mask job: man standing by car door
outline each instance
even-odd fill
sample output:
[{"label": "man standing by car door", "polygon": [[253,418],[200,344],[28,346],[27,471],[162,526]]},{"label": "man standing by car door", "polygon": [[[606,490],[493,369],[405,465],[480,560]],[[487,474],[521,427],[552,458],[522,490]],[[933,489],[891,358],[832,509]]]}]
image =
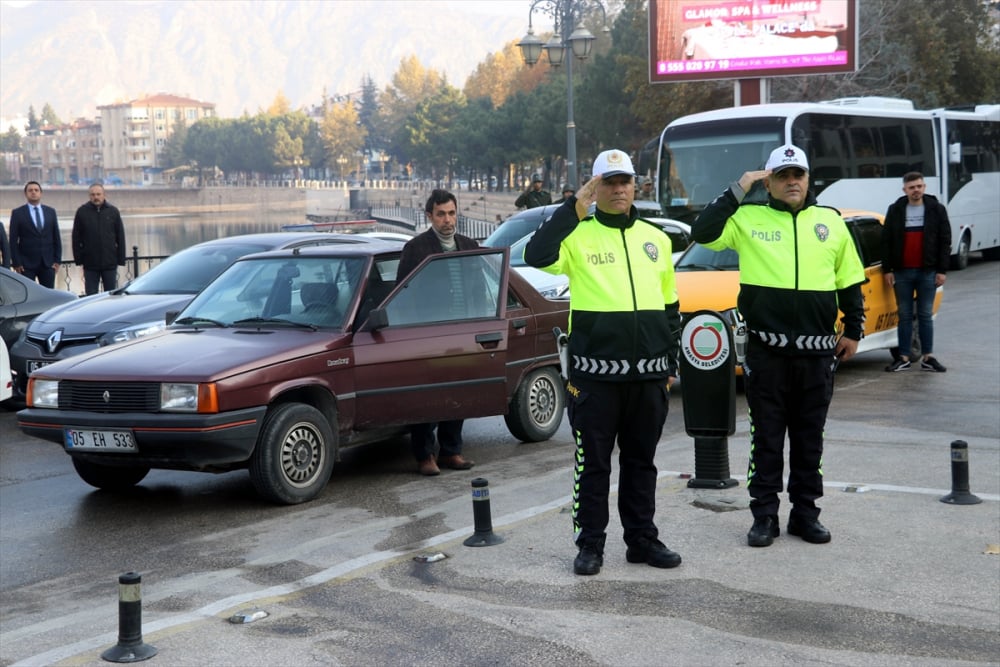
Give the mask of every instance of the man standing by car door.
[{"label": "man standing by car door", "polygon": [[[679,308],[669,238],[657,227],[640,219],[633,204],[635,171],[628,155],[616,149],[599,153],[593,165],[593,178],[546,220],[525,247],[524,258],[528,264],[552,274],[565,274],[570,280],[568,415],[576,443],[573,510],[574,540],[578,550],[573,567],[577,575],[598,575],[602,566],[608,521],[612,453],[617,441],[620,463],[618,504],[628,563],[645,563],[658,568],[672,568],[681,564],[681,556],[661,543],[654,520],[657,472],[654,457],[668,411],[669,388],[677,374],[680,328]],[[590,215],[587,208],[596,201],[596,210]]]},{"label": "man standing by car door", "polygon": [[[397,284],[408,276],[426,256],[454,251],[474,249],[480,247],[476,241],[456,232],[457,218],[457,198],[451,193],[442,189],[434,189],[425,204],[425,215],[430,225],[429,229],[413,238],[404,245],[397,271],[396,280]],[[475,464],[462,456],[462,431],[464,420],[452,420],[436,423],[418,424],[410,427],[412,451],[417,461],[420,474],[427,476],[439,475],[441,467],[458,470],[468,470]],[[461,275],[455,275],[450,281],[452,291],[461,291]],[[447,299],[450,295],[442,294],[427,294],[426,299]],[[435,459],[435,428],[440,451]]]},{"label": "man standing by car door", "polygon": [[48,288],[54,288],[56,275],[61,261],[61,239],[56,212],[53,208],[41,204],[42,188],[38,182],[30,181],[23,188],[28,203],[11,211],[10,226],[11,265],[14,270]]},{"label": "man standing by car door", "polygon": [[933,356],[933,306],[937,288],[944,285],[949,264],[951,247],[951,225],[946,209],[935,197],[925,194],[926,185],[920,172],[909,172],[903,176],[903,196],[889,206],[884,222],[882,244],[882,266],[885,284],[894,291],[898,310],[898,338],[899,358],[884,369],[889,372],[905,371],[911,367],[911,352],[915,293],[917,323],[923,357],[920,364],[922,370],[934,372],[946,372],[946,368]]},{"label": "man standing by car door", "polygon": [[119,210],[106,201],[104,187],[100,184],[92,184],[89,189],[89,201],[78,208],[75,215],[72,232],[72,239],[74,263],[83,266],[86,295],[97,294],[102,284],[104,292],[115,289],[117,285],[117,266],[125,266],[126,252],[124,228]]}]

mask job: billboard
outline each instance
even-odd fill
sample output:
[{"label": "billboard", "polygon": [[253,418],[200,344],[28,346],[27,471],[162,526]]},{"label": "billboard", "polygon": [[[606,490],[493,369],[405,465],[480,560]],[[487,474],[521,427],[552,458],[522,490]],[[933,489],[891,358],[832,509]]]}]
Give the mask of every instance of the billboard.
[{"label": "billboard", "polygon": [[848,72],[856,70],[857,54],[857,0],[649,0],[650,82],[655,83]]}]

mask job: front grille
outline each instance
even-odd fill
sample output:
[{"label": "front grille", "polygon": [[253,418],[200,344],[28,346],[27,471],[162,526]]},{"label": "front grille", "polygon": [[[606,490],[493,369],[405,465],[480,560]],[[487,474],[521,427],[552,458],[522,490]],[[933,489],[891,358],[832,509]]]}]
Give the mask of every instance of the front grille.
[{"label": "front grille", "polygon": [[63,380],[59,384],[59,409],[109,413],[132,412],[158,412],[160,401],[160,384],[141,382],[84,382]]}]

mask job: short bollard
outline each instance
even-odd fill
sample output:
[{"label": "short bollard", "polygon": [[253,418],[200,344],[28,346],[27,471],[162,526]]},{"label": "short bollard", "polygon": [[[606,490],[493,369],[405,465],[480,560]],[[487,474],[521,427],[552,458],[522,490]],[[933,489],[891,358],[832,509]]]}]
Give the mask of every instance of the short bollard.
[{"label": "short bollard", "polygon": [[125,663],[142,661],[157,655],[157,649],[150,645],[143,643],[141,623],[141,576],[133,571],[119,576],[119,627],[118,642],[115,646],[104,651],[101,656],[106,661]]},{"label": "short bollard", "polygon": [[966,442],[961,440],[951,442],[951,456],[952,490],[948,495],[941,497],[940,501],[948,504],[965,505],[980,504],[982,500],[970,492],[968,446]]},{"label": "short bollard", "polygon": [[492,526],[488,482],[485,478],[476,478],[471,481],[475,533],[463,542],[464,546],[475,547],[490,546],[502,543],[503,539],[493,533]]}]

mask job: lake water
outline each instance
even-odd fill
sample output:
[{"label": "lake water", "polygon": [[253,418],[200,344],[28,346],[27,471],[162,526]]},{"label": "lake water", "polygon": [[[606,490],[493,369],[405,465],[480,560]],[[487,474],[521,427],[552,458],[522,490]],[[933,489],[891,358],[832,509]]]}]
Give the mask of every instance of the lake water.
[{"label": "lake water", "polygon": [[[135,245],[139,257],[153,257],[169,255],[201,242],[234,235],[280,231],[283,225],[305,223],[300,212],[250,211],[193,212],[134,215],[122,214],[127,248],[126,255],[130,259]],[[72,223],[71,219],[60,221],[64,263],[56,280],[56,288],[84,294],[82,267],[74,266],[71,243]],[[133,278],[131,261],[124,267],[119,267],[118,284],[120,287]],[[147,271],[155,262],[140,261],[140,273]]]}]

